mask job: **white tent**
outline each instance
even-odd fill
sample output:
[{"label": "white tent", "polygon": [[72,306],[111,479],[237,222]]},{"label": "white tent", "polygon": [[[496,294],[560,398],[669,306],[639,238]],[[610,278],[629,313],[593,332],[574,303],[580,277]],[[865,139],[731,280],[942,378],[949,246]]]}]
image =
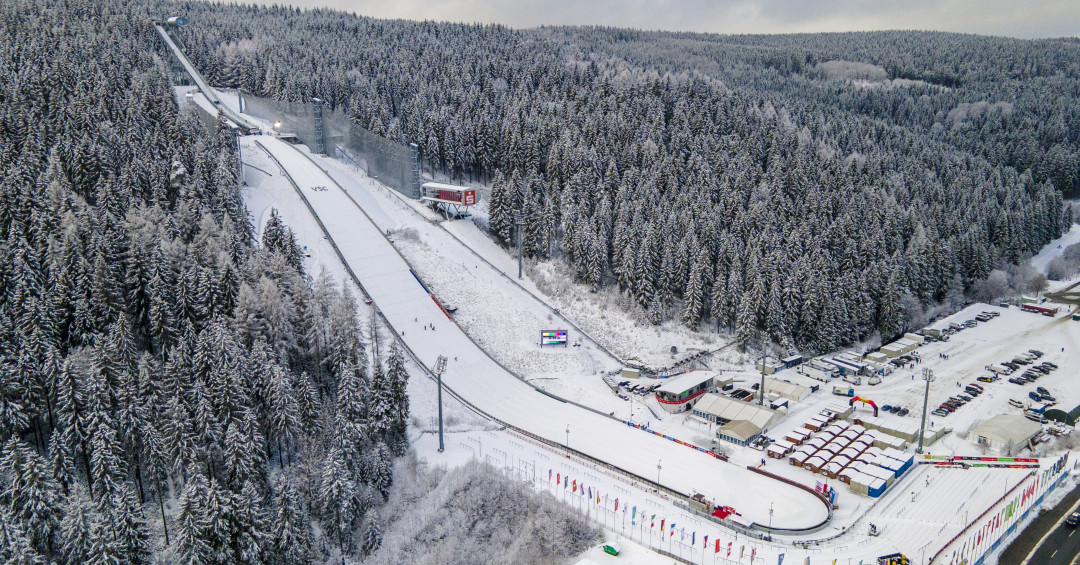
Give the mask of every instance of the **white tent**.
[{"label": "white tent", "polygon": [[1001,414],[988,419],[972,429],[969,436],[974,443],[987,446],[993,449],[1005,449],[1010,448],[1017,450],[1027,445],[1029,439],[1042,432],[1042,426],[1030,420],[1023,416],[1011,414]]}]

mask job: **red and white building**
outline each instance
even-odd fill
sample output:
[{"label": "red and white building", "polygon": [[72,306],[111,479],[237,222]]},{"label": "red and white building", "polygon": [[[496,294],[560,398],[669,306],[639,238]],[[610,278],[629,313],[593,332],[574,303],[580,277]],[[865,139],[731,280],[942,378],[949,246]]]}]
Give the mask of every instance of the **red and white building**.
[{"label": "red and white building", "polygon": [[727,382],[721,384],[718,373],[710,371],[693,371],[666,379],[660,387],[655,390],[655,395],[658,402],[667,412],[678,413],[690,410],[695,401],[707,392],[714,390],[717,386],[721,386]]}]

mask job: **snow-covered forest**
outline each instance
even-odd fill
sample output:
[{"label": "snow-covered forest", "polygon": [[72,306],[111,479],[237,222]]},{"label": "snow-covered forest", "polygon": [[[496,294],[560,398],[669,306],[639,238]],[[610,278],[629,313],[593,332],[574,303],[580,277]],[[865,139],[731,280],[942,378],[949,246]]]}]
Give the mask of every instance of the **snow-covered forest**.
[{"label": "snow-covered forest", "polygon": [[302,273],[291,230],[273,217],[257,244],[240,196],[236,144],[222,124],[210,132],[193,111],[180,111],[150,24],[150,9],[120,0],[9,1],[0,4],[0,205],[0,562],[21,564],[254,563],[307,563],[339,555],[360,556],[375,550],[381,541],[378,513],[393,485],[393,459],[406,451],[407,379],[402,353],[392,344],[375,348],[373,330],[358,319],[356,300],[325,276]]},{"label": "snow-covered forest", "polygon": [[552,250],[585,283],[617,286],[635,299],[650,320],[679,319],[692,326],[710,321],[732,329],[744,343],[764,335],[782,343],[820,352],[926,321],[924,309],[971,294],[995,294],[987,278],[1012,279],[1015,291],[1026,291],[1024,275],[1015,271],[1025,256],[1059,234],[1071,215],[1061,199],[1080,190],[1079,64],[1075,39],[1033,41],[941,33],[899,32],[737,37],[595,28],[512,30],[504,27],[376,20],[328,11],[186,3],[175,6],[193,21],[183,35],[193,57],[218,83],[297,102],[316,96],[347,110],[362,127],[420,147],[427,169],[461,181],[492,183],[490,229],[497,240],[512,245],[513,215],[525,212],[525,253],[543,258]]}]

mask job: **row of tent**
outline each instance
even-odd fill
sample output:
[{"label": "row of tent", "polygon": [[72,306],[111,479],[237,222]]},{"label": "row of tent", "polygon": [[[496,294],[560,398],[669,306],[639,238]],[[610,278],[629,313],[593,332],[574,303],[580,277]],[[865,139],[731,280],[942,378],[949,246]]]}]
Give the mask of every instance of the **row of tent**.
[{"label": "row of tent", "polygon": [[797,430],[785,437],[784,441],[776,442],[768,448],[769,457],[782,458],[787,455],[790,464],[837,479],[846,484],[855,492],[875,497],[879,496],[899,477],[914,464],[914,457],[892,447],[876,445],[877,435],[861,426],[839,421],[800,441],[803,431]]}]

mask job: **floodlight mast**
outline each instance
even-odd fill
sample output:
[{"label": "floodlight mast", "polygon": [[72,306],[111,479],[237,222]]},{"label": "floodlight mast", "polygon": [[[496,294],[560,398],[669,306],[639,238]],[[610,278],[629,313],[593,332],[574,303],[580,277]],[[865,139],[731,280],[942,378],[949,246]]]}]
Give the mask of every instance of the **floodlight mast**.
[{"label": "floodlight mast", "polygon": [[442,407],[442,382],[441,377],[446,368],[447,360],[446,356],[440,355],[437,359],[433,372],[436,373],[438,390],[438,409],[439,431],[439,453],[444,452],[443,412]]},{"label": "floodlight mast", "polygon": [[920,423],[919,440],[916,452],[920,454],[923,452],[923,447],[926,423],[926,416],[928,401],[928,395],[930,383],[934,380],[933,371],[928,368],[924,368],[922,372],[922,378],[925,382],[924,401],[922,413],[922,418]]}]

